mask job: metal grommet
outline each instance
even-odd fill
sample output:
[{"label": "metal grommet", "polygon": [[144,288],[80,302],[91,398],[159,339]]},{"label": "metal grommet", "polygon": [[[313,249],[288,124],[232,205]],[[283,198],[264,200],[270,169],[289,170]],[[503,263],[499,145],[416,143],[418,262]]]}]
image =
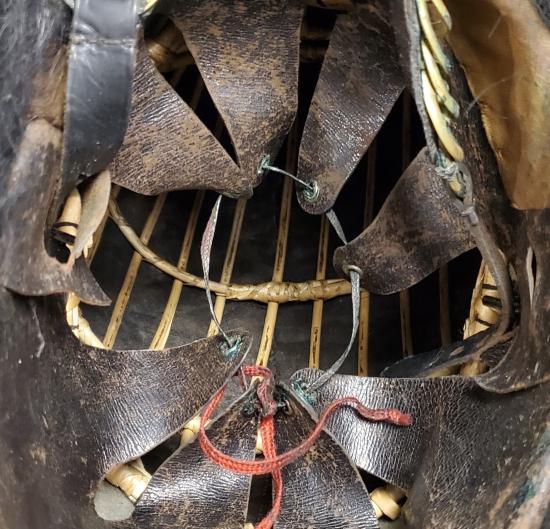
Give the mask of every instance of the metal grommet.
[{"label": "metal grommet", "polygon": [[308,188],[304,188],[302,191],[302,194],[304,198],[307,202],[312,202],[316,201],[319,195],[319,187],[316,181],[314,180],[307,183],[312,187]]},{"label": "metal grommet", "polygon": [[229,341],[223,341],[220,345],[220,350],[223,356],[229,360],[233,360],[239,352],[242,344],[242,337],[240,336],[230,337]]},{"label": "metal grommet", "polygon": [[257,169],[257,174],[258,176],[262,176],[265,172],[271,161],[271,156],[268,154],[264,154],[266,155],[263,155]]},{"label": "metal grommet", "polygon": [[350,276],[350,273],[353,272],[358,273],[360,278],[363,276],[363,270],[359,267],[355,265],[350,265],[346,263],[345,262],[342,266],[342,271],[348,276]]}]

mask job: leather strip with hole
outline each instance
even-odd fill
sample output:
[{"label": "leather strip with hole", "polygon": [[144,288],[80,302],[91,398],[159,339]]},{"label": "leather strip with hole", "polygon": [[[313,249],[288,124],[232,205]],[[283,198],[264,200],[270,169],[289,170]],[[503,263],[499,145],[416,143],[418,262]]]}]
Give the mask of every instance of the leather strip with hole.
[{"label": "leather strip with hole", "polygon": [[337,249],[334,255],[334,265],[343,275],[347,265],[356,265],[364,272],[360,284],[370,292],[381,294],[390,294],[412,286],[455,257],[472,248],[473,244],[464,219],[461,218],[450,194],[424,149],[409,166],[389,195],[378,215],[363,233],[346,245]]},{"label": "leather strip with hole", "polygon": [[182,32],[188,47],[194,58],[212,99],[224,121],[234,145],[239,166],[247,181],[256,184],[260,181],[257,171],[263,156],[267,154],[274,158],[295,117],[297,105],[300,31],[303,9],[302,3],[296,0],[256,0],[250,3],[239,0],[191,0],[184,3],[178,2],[168,3],[169,14],[176,25]]},{"label": "leather strip with hole", "polygon": [[63,196],[80,180],[99,172],[108,166],[121,144],[128,121],[131,99],[131,90],[135,58],[137,30],[137,4],[135,0],[78,0],[74,12],[69,54],[64,133]]},{"label": "leather strip with hole", "polygon": [[235,372],[248,351],[251,337],[242,331],[231,331],[243,336],[243,347],[232,360],[220,353],[221,337],[215,336],[166,350],[114,351],[85,346],[75,338],[65,322],[64,306],[57,297],[24,299],[1,289],[0,294],[0,331],[3,338],[2,354],[0,358],[0,385],[2,392],[0,443],[0,481],[4,485],[0,494],[0,518],[6,526],[21,529],[47,528],[52,529],[93,529],[107,527],[94,511],[93,496],[100,480],[114,465],[139,457],[161,443],[182,427]]},{"label": "leather strip with hole", "polygon": [[303,193],[298,194],[300,204],[308,213],[319,214],[331,208],[342,188],[382,126],[402,91],[404,84],[389,17],[388,0],[376,0],[364,8],[360,8],[349,14],[339,16],[333,31],[307,118],[300,148],[298,176],[305,181],[315,181],[318,186],[318,197],[311,201],[306,200]]},{"label": "leather strip with hole", "polygon": [[[306,454],[282,469],[284,488],[281,512],[276,527],[280,529],[298,529],[314,527],[336,529],[374,529],[378,527],[376,516],[369,495],[357,470],[341,447],[329,433],[323,432],[312,448]],[[311,413],[287,389],[290,413],[279,412],[275,417],[276,431],[276,441],[278,453],[283,453],[296,446],[306,438],[315,425]]]},{"label": "leather strip with hole", "polygon": [[[413,424],[409,428],[365,421],[350,409],[341,409],[328,421],[327,427],[359,467],[409,492],[403,515],[405,527],[468,529],[472,527],[540,527],[548,506],[548,479],[546,469],[549,457],[548,445],[550,410],[548,406],[548,383],[526,391],[503,395],[485,392],[472,378],[448,377],[425,379],[389,379],[336,375],[317,392],[314,407],[318,415],[331,401],[344,396],[354,396],[367,406],[375,408],[393,407],[412,414]],[[322,376],[322,372],[306,369],[296,373],[293,377],[309,383]]]},{"label": "leather strip with hole", "polygon": [[[130,528],[143,529],[162,527],[188,529],[228,529],[241,528],[245,525],[252,477],[225,470],[207,458],[197,440],[191,444],[180,449],[155,473],[148,487],[137,504],[132,518],[125,526]],[[222,417],[208,430],[208,435],[213,444],[225,453],[235,458],[249,461],[255,458],[257,423],[254,413],[252,417],[243,415],[243,403],[250,396],[250,392],[245,395]]]},{"label": "leather strip with hole", "polygon": [[5,182],[5,201],[0,211],[0,246],[5,257],[0,261],[0,284],[20,294],[31,296],[39,296],[63,292],[73,292],[86,303],[101,305],[108,305],[110,300],[101,289],[82,259],[76,260],[74,266],[70,263],[62,263],[47,253],[44,240],[50,240],[47,223],[48,212],[53,200],[61,164],[61,149],[62,135],[60,131],[42,118],[28,123],[22,138],[17,155]]}]

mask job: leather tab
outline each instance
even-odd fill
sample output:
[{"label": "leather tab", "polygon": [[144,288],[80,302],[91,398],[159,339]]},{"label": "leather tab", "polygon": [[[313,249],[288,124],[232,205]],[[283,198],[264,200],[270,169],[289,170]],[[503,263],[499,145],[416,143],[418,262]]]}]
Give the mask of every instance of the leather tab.
[{"label": "leather tab", "polygon": [[116,351],[85,346],[75,338],[65,322],[64,309],[59,299],[50,297],[27,300],[0,290],[0,332],[3,337],[3,353],[0,359],[0,385],[2,392],[0,451],[4,463],[0,468],[0,478],[6,487],[0,498],[0,517],[9,528],[34,529],[41,526],[50,529],[94,529],[105,526],[92,505],[94,493],[101,478],[117,464],[137,458],[161,443],[181,428],[235,372],[247,353],[251,337],[240,331],[236,331],[243,339],[243,346],[233,359],[219,352],[222,338],[215,336],[166,350]]},{"label": "leather tab", "polygon": [[101,289],[89,270],[83,259],[77,259],[74,266],[70,263],[62,263],[47,253],[44,242],[49,208],[52,204],[61,163],[61,132],[44,120],[40,119],[28,124],[19,147],[18,154],[5,181],[5,201],[0,211],[0,246],[3,252],[3,257],[0,261],[0,284],[20,294],[30,296],[42,296],[56,293],[73,292],[85,303],[97,305],[108,305],[111,301]]},{"label": "leather tab", "polygon": [[[276,525],[278,529],[320,528],[341,529],[374,529],[379,527],[369,495],[357,470],[341,447],[329,433],[323,432],[309,452],[282,469],[284,488],[281,513]],[[307,437],[315,425],[311,412],[305,408],[303,402],[299,400],[285,388],[288,395],[289,413],[280,412],[275,416],[276,432],[276,441],[278,453],[283,453],[296,446]]]},{"label": "leather tab", "polygon": [[[129,527],[140,529],[155,529],[160,526],[169,528],[192,529],[214,528],[219,529],[240,529],[245,525],[251,484],[251,476],[239,474],[223,469],[207,458],[197,440],[191,444],[180,449],[155,473],[149,485],[137,504],[132,519],[128,522]],[[234,458],[250,461],[255,459],[257,421],[255,417],[247,417],[242,413],[243,402],[250,396],[248,392],[237,403],[208,430],[208,435],[213,444],[224,453]]]},{"label": "leather tab", "polygon": [[302,192],[298,194],[300,204],[308,213],[321,214],[332,207],[344,185],[377,134],[402,91],[404,84],[389,17],[388,0],[377,0],[346,15],[339,15],[333,31],[307,118],[300,148],[298,176],[305,181],[316,181],[319,192],[317,198],[311,201],[306,200]]},{"label": "leather tab", "polygon": [[334,265],[343,275],[347,266],[356,265],[363,271],[361,285],[371,293],[390,294],[412,286],[452,259],[472,248],[473,243],[465,221],[460,215],[442,178],[436,171],[428,156],[428,152],[424,148],[409,166],[389,195],[378,215],[363,233],[346,245],[337,249],[334,255]]},{"label": "leather tab", "polygon": [[[367,471],[406,490],[408,498],[402,515],[407,527],[421,527],[427,529],[446,527],[514,527],[540,527],[547,510],[547,489],[542,484],[547,480],[543,469],[548,460],[548,383],[524,391],[501,395],[484,391],[472,378],[456,377],[397,379],[336,375],[315,393],[314,409],[318,415],[334,400],[344,396],[354,396],[370,408],[396,408],[411,414],[414,422],[409,428],[365,421],[350,409],[340,409],[327,421],[327,427],[357,465]],[[294,373],[292,380],[300,380],[310,383],[322,376],[323,372],[306,369]]]}]

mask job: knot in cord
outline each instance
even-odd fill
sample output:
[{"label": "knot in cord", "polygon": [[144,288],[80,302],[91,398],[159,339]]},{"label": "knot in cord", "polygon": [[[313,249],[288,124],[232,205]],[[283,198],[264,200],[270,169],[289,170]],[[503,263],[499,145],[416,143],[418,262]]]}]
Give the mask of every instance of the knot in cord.
[{"label": "knot in cord", "polygon": [[208,458],[220,467],[239,474],[252,475],[272,474],[274,497],[272,507],[268,514],[256,525],[254,529],[271,529],[278,518],[281,508],[283,493],[283,481],[281,469],[307,453],[320,436],[327,420],[338,408],[346,406],[354,409],[364,419],[378,422],[382,421],[399,426],[409,426],[413,423],[411,415],[396,409],[372,409],[365,406],[355,397],[343,397],[332,402],[321,414],[314,428],[302,443],[282,454],[277,454],[275,439],[275,423],[274,418],[279,406],[273,397],[274,381],[272,372],[267,368],[255,365],[241,367],[241,374],[245,376],[259,376],[263,379],[256,387],[256,394],[262,410],[259,429],[263,444],[264,459],[255,461],[239,460],[222,452],[212,444],[206,433],[205,427],[224,395],[227,384],[221,387],[206,407],[201,418],[198,438],[201,449]]}]

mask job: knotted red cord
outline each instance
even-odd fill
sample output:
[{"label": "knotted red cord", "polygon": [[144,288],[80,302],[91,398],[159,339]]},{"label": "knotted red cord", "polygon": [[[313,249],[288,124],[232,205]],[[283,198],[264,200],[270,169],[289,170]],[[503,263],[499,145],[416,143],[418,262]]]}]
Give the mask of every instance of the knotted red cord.
[{"label": "knotted red cord", "polygon": [[274,386],[272,372],[267,368],[254,365],[241,367],[242,374],[246,376],[259,376],[263,378],[256,390],[257,395],[263,410],[260,425],[260,431],[263,443],[264,459],[257,461],[247,461],[234,458],[223,453],[214,446],[206,435],[205,426],[222,399],[226,389],[226,384],[219,389],[205,409],[200,421],[199,436],[199,442],[202,450],[213,462],[225,469],[241,474],[251,475],[272,474],[274,490],[274,497],[272,509],[260,523],[256,525],[256,529],[270,529],[277,519],[280,512],[283,490],[283,483],[281,469],[306,453],[314,444],[320,435],[327,420],[334,411],[343,406],[353,407],[364,419],[372,421],[382,421],[401,426],[408,426],[412,424],[412,416],[397,409],[369,409],[354,397],[345,397],[335,400],[323,411],[315,427],[307,438],[297,446],[280,455],[276,454],[274,416],[277,411],[277,404],[273,397]]}]

